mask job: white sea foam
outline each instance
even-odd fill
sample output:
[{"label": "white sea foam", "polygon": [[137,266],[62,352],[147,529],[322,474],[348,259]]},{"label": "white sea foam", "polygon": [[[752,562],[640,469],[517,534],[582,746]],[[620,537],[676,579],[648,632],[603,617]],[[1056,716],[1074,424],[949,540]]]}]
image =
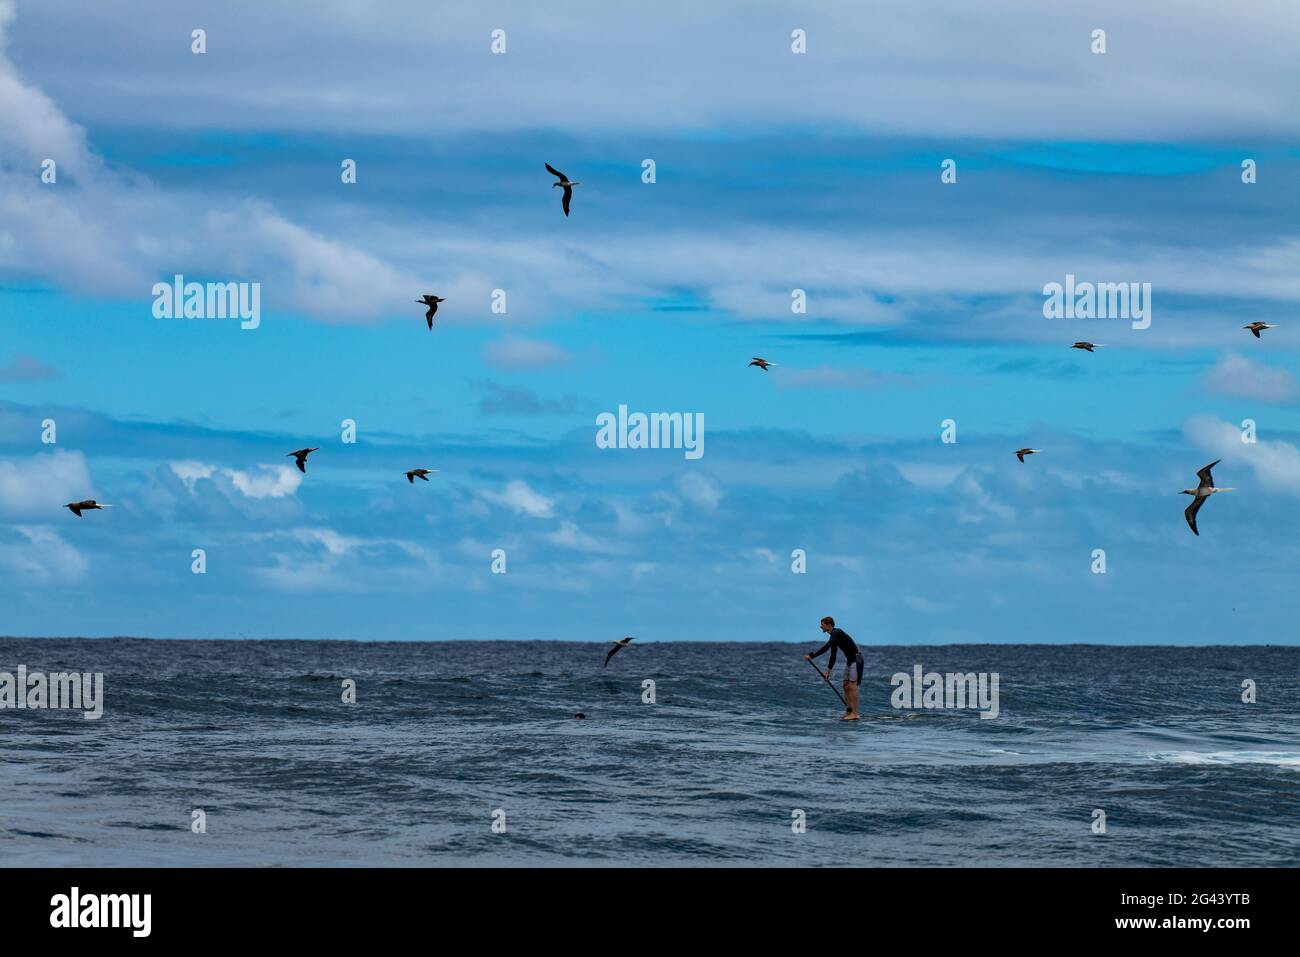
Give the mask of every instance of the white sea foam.
[{"label": "white sea foam", "polygon": [[1157,761],[1180,764],[1207,765],[1263,764],[1300,769],[1300,753],[1277,751],[1218,751],[1212,752],[1176,751],[1152,753],[1149,757]]}]

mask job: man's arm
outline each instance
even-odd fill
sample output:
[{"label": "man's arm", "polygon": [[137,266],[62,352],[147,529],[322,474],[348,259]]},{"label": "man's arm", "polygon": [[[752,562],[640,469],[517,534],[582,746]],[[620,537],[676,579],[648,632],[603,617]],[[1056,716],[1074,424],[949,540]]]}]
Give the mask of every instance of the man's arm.
[{"label": "man's arm", "polygon": [[833,647],[829,639],[822,647],[808,656],[810,660],[818,657],[827,651],[827,649]]}]

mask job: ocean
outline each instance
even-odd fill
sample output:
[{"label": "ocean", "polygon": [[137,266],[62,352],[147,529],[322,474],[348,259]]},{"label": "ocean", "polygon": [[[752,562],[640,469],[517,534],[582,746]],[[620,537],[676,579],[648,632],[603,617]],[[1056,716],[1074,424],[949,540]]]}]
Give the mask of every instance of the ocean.
[{"label": "ocean", "polygon": [[[801,657],[817,645],[638,641],[601,667],[608,646],[574,642],[379,642],[0,638],[0,671],[103,673],[103,717],[88,721],[79,710],[0,709],[0,862],[8,866],[1022,866],[1293,866],[1300,862],[1300,680],[1297,649],[1274,647],[965,646],[864,648],[863,722],[841,722],[841,703]],[[998,674],[997,718],[984,719],[972,708],[902,710],[891,707],[891,675],[923,671]],[[355,704],[342,702],[347,680],[355,682]],[[1258,700],[1242,703],[1247,679]]]}]

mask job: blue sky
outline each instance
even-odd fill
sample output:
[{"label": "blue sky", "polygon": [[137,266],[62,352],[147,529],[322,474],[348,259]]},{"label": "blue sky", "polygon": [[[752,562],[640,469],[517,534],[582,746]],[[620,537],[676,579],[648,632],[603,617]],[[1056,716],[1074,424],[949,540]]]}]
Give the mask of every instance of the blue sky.
[{"label": "blue sky", "polygon": [[[0,632],[15,634],[187,637],[805,639],[828,612],[866,642],[1291,643],[1300,487],[1300,228],[1297,11],[1269,2],[1248,22],[1208,3],[1042,9],[1021,4],[882,4],[869,19],[857,5],[715,4],[690,14],[583,3],[562,23],[525,4],[450,4],[321,2],[310,19],[253,3],[19,3],[0,2]],[[193,280],[261,282],[262,325],[153,318],[151,285],[178,272]],[[1042,287],[1070,273],[1091,281],[1152,283],[1152,324],[1044,318]],[[595,417],[618,408],[704,414],[707,451],[597,449]],[[1206,504],[1195,539],[1181,518],[1197,468],[1218,457],[1217,482],[1240,490]],[[565,220],[544,160],[582,181]],[[414,299],[428,291],[447,297],[431,334]],[[78,520],[60,506],[90,496],[117,506]],[[409,486],[401,472],[418,465],[441,469],[429,485]],[[284,453],[321,445],[301,477]],[[1279,325],[1257,341],[1240,328],[1256,318]],[[794,27],[808,31],[808,54],[789,52]],[[207,29],[207,54],[189,52],[193,28]],[[339,182],[342,159],[357,160],[357,184]],[[1067,348],[1077,337],[1107,344],[1092,355]],[[191,549],[207,551],[207,574],[191,574]],[[807,550],[807,574],[791,574],[791,550]],[[507,53],[488,52],[494,28],[507,30]],[[507,574],[491,574],[492,549],[506,549]],[[1096,27],[1107,29],[1108,53],[1089,52]],[[790,313],[794,288],[808,292],[807,314]],[[58,183],[40,182],[43,159],[57,160]],[[491,290],[506,290],[507,314],[490,312]],[[940,443],[942,420],[957,421],[957,443]],[[745,365],[756,354],[778,363],[768,375]],[[1257,421],[1258,443],[1238,439],[1245,418]],[[43,420],[57,422],[58,443],[41,444]],[[1022,466],[1011,453],[1023,445],[1044,449]],[[641,183],[643,159],[656,160],[657,183]],[[957,161],[957,183],[939,182],[946,158]],[[342,420],[357,422],[357,443],[340,441]],[[1258,183],[1240,181],[1245,158],[1257,162]],[[1096,548],[1106,550],[1107,574],[1090,572]]]}]

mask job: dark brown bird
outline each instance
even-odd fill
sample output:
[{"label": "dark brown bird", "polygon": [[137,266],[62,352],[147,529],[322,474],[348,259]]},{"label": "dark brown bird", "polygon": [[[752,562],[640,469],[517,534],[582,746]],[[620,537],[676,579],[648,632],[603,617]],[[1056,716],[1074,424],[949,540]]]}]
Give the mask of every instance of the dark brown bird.
[{"label": "dark brown bird", "polygon": [[1198,471],[1199,484],[1196,489],[1184,489],[1180,493],[1194,496],[1194,500],[1185,510],[1185,518],[1193,533],[1199,537],[1199,532],[1197,528],[1197,514],[1208,497],[1216,492],[1235,490],[1231,488],[1218,488],[1214,486],[1211,469],[1222,460],[1217,460]]},{"label": "dark brown bird", "polygon": [[1038,453],[1040,450],[1029,448],[1023,448],[1017,450],[1015,454],[1022,464],[1025,460],[1025,455]]},{"label": "dark brown bird", "polygon": [[635,637],[626,637],[613,644],[605,659],[604,665],[607,667],[611,658],[620,651],[628,646]]},{"label": "dark brown bird", "polygon": [[94,500],[85,500],[79,502],[69,503],[64,506],[72,511],[74,515],[81,517],[83,510],[93,510],[114,507],[108,504],[101,504]]},{"label": "dark brown bird", "polygon": [[432,331],[434,317],[438,308],[438,303],[445,301],[445,299],[432,295],[424,295],[421,300],[416,300],[417,303],[427,305],[426,319],[429,330]]},{"label": "dark brown bird", "polygon": [[562,205],[565,217],[569,216],[572,188],[582,183],[575,181],[570,181],[566,175],[553,167],[549,163],[545,163],[546,168],[550,173],[558,178],[557,182],[552,184],[552,188],[563,187]]},{"label": "dark brown bird", "polygon": [[413,484],[415,478],[418,477],[427,482],[427,475],[431,473],[436,473],[438,470],[423,468],[408,470],[405,474],[411,484]]},{"label": "dark brown bird", "polygon": [[319,450],[319,446],[315,448],[303,448],[287,454],[287,456],[295,458],[297,466],[301,472],[306,473],[306,463],[308,455],[315,451]]},{"label": "dark brown bird", "polygon": [[748,365],[751,366],[756,366],[764,371],[768,371],[774,364],[765,359],[758,357],[754,357]]},{"label": "dark brown bird", "polygon": [[1273,328],[1277,326],[1260,321],[1255,321],[1242,327],[1250,331],[1257,339],[1261,337],[1261,331]]},{"label": "dark brown bird", "polygon": [[1071,348],[1084,350],[1092,353],[1095,348],[1104,347],[1104,344],[1098,344],[1086,341],[1076,341]]}]

